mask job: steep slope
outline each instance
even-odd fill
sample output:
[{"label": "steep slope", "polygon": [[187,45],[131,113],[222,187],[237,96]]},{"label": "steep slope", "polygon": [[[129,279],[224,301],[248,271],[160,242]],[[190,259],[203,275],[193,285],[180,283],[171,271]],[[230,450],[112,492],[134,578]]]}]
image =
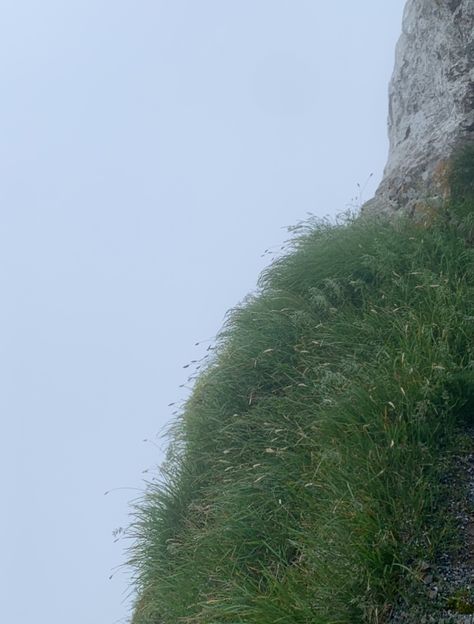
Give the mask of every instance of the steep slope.
[{"label": "steep slope", "polygon": [[474,251],[472,247],[472,152],[466,152],[459,163],[456,195],[429,227],[409,220],[349,219],[338,225],[311,221],[298,227],[288,252],[261,275],[259,292],[230,313],[212,359],[172,429],[170,449],[159,482],[150,483],[130,531],[136,542],[130,555],[139,594],[133,624],[220,623],[332,623],[381,622],[415,578],[422,580],[425,561],[434,561],[453,532],[443,495],[443,484],[463,405],[472,400],[473,372]]}]

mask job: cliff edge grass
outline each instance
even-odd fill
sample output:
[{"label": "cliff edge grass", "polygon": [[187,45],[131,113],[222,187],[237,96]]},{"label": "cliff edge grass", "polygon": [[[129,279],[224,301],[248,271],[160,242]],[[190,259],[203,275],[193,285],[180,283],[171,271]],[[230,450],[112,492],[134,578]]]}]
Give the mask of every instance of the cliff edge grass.
[{"label": "cliff edge grass", "polygon": [[474,406],[474,302],[473,193],[474,149],[469,149],[455,163],[451,200],[428,226],[406,218],[348,218],[336,225],[313,219],[297,227],[286,253],[261,274],[258,291],[229,313],[208,368],[198,377],[191,396],[170,431],[171,443],[159,478],[149,484],[128,533],[135,541],[129,555],[138,594],[132,624],[345,624],[381,622],[410,583],[417,582],[425,565],[452,536],[443,508],[442,480],[456,436]]}]

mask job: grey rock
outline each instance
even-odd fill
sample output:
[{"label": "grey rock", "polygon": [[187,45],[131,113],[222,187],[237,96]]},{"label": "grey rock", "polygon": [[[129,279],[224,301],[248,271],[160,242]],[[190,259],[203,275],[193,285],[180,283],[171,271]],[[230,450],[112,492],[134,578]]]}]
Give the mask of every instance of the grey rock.
[{"label": "grey rock", "polygon": [[436,600],[436,599],[438,595],[438,589],[439,588],[435,587],[434,588],[430,590],[428,595],[431,601],[432,600]]},{"label": "grey rock", "polygon": [[474,140],[474,0],[408,0],[404,11],[402,33],[396,48],[395,67],[389,88],[389,107],[388,128],[390,148],[383,179],[374,197],[361,210],[366,213],[390,213],[401,209],[410,213],[426,210],[437,210],[449,192],[446,179],[450,158],[458,147]]}]

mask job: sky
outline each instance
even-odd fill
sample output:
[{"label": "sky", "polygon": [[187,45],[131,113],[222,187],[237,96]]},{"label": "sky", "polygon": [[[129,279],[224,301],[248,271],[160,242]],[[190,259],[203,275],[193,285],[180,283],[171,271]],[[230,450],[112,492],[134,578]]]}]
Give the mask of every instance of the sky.
[{"label": "sky", "polygon": [[163,457],[165,444],[159,435],[172,417],[173,405],[187,397],[187,363],[203,356],[229,310],[254,288],[259,273],[288,237],[286,228],[312,214],[331,217],[371,197],[381,177],[387,154],[387,93],[404,0],[357,0],[67,0],[3,0],[0,4],[0,328],[0,410],[3,433],[0,440],[0,482],[3,512],[0,517],[0,620],[12,624],[114,624],[128,622],[130,603],[127,599],[126,540],[114,541],[114,531],[129,524],[131,506]]}]

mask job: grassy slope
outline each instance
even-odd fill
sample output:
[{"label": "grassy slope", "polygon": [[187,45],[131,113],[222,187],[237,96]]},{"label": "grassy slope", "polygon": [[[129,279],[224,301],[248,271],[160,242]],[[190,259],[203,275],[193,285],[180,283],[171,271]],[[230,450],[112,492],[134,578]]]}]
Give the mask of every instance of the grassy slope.
[{"label": "grassy slope", "polygon": [[462,402],[473,384],[474,260],[469,221],[473,200],[451,204],[451,213],[469,215],[449,220],[444,216],[428,228],[408,221],[356,220],[335,226],[311,222],[297,229],[290,250],[261,275],[259,292],[230,313],[211,363],[198,379],[192,395],[173,427],[172,440],[159,483],[150,484],[130,530],[135,542],[131,554],[139,595],[133,624],[213,623],[294,624],[377,622],[420,560],[430,556],[444,532],[430,528],[438,497],[438,478]]}]

